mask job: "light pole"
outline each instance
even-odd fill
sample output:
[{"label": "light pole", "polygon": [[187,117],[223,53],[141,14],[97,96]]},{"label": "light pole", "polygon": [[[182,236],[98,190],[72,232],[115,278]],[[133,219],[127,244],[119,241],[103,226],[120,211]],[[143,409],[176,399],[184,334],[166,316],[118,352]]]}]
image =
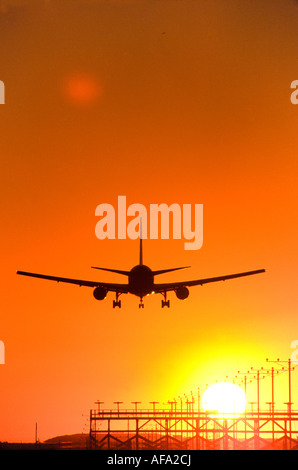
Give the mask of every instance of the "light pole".
[{"label": "light pole", "polygon": [[160,402],[155,401],[149,402],[149,403],[153,405],[153,413],[155,416],[155,405],[159,403]]},{"label": "light pole", "polygon": [[135,413],[137,413],[137,405],[140,404],[141,404],[141,402],[135,401],[134,402],[130,402],[135,405]]},{"label": "light pole", "polygon": [[118,416],[119,418],[119,412],[120,412],[119,408],[120,404],[124,403],[120,401],[116,401],[113,403],[117,405]]},{"label": "light pole", "polygon": [[100,412],[100,408],[101,404],[104,404],[104,402],[97,400],[99,401],[97,401],[94,403],[98,405],[98,410],[97,411],[99,415]]},{"label": "light pole", "polygon": [[[267,357],[266,361],[280,365],[283,364],[287,364],[288,366],[287,371],[288,369],[288,386],[289,400],[286,404],[288,405],[289,428],[289,432],[290,444],[291,447],[291,435],[292,433],[291,422],[292,416],[291,418],[292,409],[291,392],[291,372],[294,370],[295,366],[292,366],[291,358],[286,361],[281,361],[279,358],[275,361],[269,361]],[[281,369],[281,371],[286,371],[285,367],[283,365]]]}]

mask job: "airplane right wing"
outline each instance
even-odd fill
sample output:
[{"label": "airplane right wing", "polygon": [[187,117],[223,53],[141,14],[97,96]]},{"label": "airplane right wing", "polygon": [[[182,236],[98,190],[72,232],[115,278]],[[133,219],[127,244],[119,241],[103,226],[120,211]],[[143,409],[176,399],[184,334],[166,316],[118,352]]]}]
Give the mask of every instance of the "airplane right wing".
[{"label": "airplane right wing", "polygon": [[170,291],[175,291],[181,287],[190,287],[199,285],[203,285],[208,283],[222,281],[246,276],[253,275],[265,272],[265,269],[258,270],[246,272],[233,274],[216,277],[202,279],[189,281],[169,283],[158,284],[154,284],[154,293],[162,293]]}]

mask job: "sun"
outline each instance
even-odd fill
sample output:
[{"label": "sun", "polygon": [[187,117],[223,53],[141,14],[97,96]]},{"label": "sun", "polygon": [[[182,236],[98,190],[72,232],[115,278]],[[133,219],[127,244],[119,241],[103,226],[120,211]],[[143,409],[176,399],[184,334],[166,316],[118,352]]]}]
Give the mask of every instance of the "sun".
[{"label": "sun", "polygon": [[245,411],[246,400],[244,391],[238,386],[234,384],[226,382],[221,382],[212,385],[207,388],[203,395],[202,400],[202,406],[205,411],[215,411],[214,415],[218,417],[226,417],[238,415]]}]

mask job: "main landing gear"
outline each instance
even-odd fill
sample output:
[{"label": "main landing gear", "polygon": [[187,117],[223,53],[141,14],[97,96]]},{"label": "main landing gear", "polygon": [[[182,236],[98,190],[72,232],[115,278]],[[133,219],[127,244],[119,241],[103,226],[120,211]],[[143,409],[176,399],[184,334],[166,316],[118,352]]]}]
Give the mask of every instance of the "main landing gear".
[{"label": "main landing gear", "polygon": [[163,294],[164,296],[164,300],[161,301],[161,306],[162,308],[167,307],[169,308],[170,306],[170,302],[171,301],[167,300],[167,294],[166,290]]},{"label": "main landing gear", "polygon": [[121,308],[121,300],[118,300],[118,299],[121,294],[118,292],[116,292],[116,300],[113,300],[113,308],[117,307]]}]

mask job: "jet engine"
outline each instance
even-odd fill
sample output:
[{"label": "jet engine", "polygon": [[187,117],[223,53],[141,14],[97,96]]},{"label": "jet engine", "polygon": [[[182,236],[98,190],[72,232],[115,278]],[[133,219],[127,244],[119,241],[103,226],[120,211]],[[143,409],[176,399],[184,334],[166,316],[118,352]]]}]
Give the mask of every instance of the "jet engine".
[{"label": "jet engine", "polygon": [[107,290],[105,288],[101,287],[96,287],[93,292],[93,296],[94,296],[96,300],[104,300],[107,294]]},{"label": "jet engine", "polygon": [[176,295],[178,299],[182,300],[186,299],[189,295],[189,289],[183,285],[176,290]]}]

